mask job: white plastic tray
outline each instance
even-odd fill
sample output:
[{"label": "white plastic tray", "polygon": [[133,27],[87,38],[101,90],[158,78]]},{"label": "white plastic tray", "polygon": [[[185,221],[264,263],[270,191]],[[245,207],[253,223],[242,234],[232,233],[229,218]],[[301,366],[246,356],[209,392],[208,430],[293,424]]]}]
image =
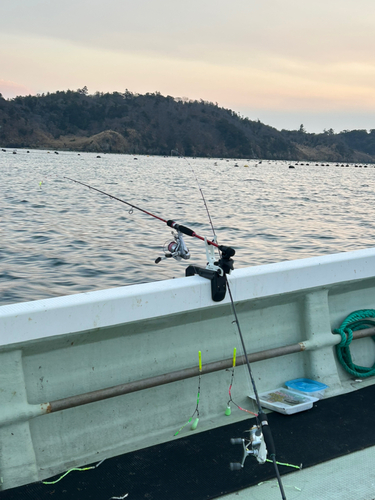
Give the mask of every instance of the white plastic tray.
[{"label": "white plastic tray", "polygon": [[[314,402],[318,401],[319,398],[309,396],[297,391],[294,391],[281,387],[280,388],[272,390],[259,394],[260,403],[264,407],[288,415],[307,410],[312,408]],[[255,395],[251,395],[250,398],[255,399]]]}]

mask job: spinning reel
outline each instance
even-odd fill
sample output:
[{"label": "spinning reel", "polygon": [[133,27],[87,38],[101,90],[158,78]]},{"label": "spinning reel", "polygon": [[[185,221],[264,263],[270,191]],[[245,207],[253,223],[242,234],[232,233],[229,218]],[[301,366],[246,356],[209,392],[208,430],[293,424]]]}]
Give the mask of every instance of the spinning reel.
[{"label": "spinning reel", "polygon": [[163,247],[164,255],[163,257],[158,257],[155,261],[155,263],[159,263],[162,260],[169,258],[173,258],[177,260],[177,261],[181,261],[182,259],[186,260],[190,258],[190,254],[188,249],[185,244],[181,231],[171,232],[174,238],[174,240],[170,242],[166,242]]},{"label": "spinning reel", "polygon": [[230,443],[234,445],[238,444],[242,444],[243,448],[243,455],[242,462],[234,462],[230,463],[230,468],[232,471],[239,470],[244,467],[244,463],[248,455],[253,455],[257,460],[261,464],[265,464],[267,457],[267,450],[263,434],[260,426],[253,426],[249,431],[250,435],[248,440],[240,438],[232,438]]}]

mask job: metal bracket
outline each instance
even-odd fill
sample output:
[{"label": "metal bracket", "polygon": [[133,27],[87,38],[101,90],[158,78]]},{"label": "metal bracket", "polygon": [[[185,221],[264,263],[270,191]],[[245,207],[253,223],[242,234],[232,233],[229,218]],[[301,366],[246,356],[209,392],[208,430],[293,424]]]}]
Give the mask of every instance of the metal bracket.
[{"label": "metal bracket", "polygon": [[[219,249],[222,255],[218,261],[216,261],[214,252],[216,248],[208,242],[207,238],[205,238],[205,242],[207,262],[206,268],[201,268],[197,266],[190,266],[186,269],[185,274],[187,276],[192,276],[197,274],[211,281],[211,292],[212,300],[216,302],[222,301],[225,298],[227,285],[226,280],[226,274],[230,274],[233,269],[233,259],[231,258],[235,253],[234,249],[229,247],[219,246]],[[216,237],[214,237],[213,242],[216,243]]]}]

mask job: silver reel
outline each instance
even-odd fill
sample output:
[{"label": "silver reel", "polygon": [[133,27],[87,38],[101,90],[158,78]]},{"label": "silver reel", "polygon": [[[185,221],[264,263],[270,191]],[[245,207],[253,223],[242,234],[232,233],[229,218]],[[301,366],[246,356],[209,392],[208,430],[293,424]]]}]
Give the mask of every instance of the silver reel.
[{"label": "silver reel", "polygon": [[240,438],[231,438],[231,444],[242,444],[243,448],[243,455],[242,462],[235,462],[230,463],[230,468],[232,471],[239,470],[244,467],[244,463],[248,455],[253,455],[257,460],[260,464],[264,464],[267,459],[267,450],[263,434],[261,428],[257,426],[253,426],[249,431],[250,435],[248,440]]},{"label": "silver reel", "polygon": [[164,255],[163,257],[160,257],[155,260],[155,263],[159,263],[162,260],[169,258],[173,258],[177,260],[177,261],[181,261],[182,259],[186,260],[190,258],[190,254],[188,249],[185,244],[181,231],[171,232],[175,240],[166,242],[163,247]]}]

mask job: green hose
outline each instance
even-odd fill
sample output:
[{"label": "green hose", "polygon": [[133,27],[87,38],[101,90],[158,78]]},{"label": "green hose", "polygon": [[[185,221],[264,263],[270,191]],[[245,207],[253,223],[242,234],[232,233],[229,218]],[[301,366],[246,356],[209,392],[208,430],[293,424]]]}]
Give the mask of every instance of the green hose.
[{"label": "green hose", "polygon": [[[375,375],[375,364],[371,367],[364,367],[353,364],[349,346],[353,338],[353,331],[355,331],[374,327],[374,322],[367,319],[371,318],[375,318],[375,309],[366,309],[364,310],[359,310],[352,313],[348,316],[340,326],[340,328],[334,330],[333,333],[342,335],[340,344],[336,345],[336,351],[339,362],[349,374],[357,378],[365,378]],[[372,339],[375,343],[375,336],[372,336]]]}]

